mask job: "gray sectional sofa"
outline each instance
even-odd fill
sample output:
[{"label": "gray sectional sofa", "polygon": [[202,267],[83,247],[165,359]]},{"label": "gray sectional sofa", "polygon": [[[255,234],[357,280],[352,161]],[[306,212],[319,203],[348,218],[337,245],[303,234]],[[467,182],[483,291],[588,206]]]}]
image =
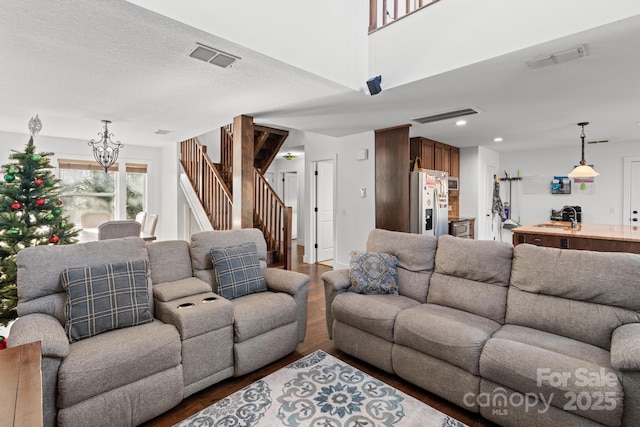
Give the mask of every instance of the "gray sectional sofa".
[{"label": "gray sectional sofa", "polygon": [[398,258],[397,275],[399,295],[372,295],[349,292],[350,279],[348,270],[329,271],[322,276],[325,285],[327,328],[337,348],[388,372],[393,373],[460,406],[503,426],[640,426],[640,255],[566,250],[488,241],[478,241],[445,236],[438,238],[373,229],[367,243],[367,251],[392,254]]},{"label": "gray sectional sofa", "polygon": [[[147,244],[140,238],[117,239],[62,246],[39,246],[22,249],[18,255],[18,320],[13,324],[9,339],[9,347],[41,340],[44,426],[124,426],[137,425],[170,409],[187,396],[229,377],[242,375],[274,361],[295,350],[298,343],[304,339],[306,327],[306,306],[309,277],[295,272],[266,268],[266,244],[258,229],[198,233],[190,241],[163,241]],[[142,293],[153,316],[150,322],[113,330],[72,342],[65,333],[65,306],[67,294],[61,285],[61,272],[68,268],[92,266],[140,259],[148,261],[147,279],[143,276]],[[226,247],[254,241],[268,290],[229,300],[218,296],[210,250],[214,247]]]}]

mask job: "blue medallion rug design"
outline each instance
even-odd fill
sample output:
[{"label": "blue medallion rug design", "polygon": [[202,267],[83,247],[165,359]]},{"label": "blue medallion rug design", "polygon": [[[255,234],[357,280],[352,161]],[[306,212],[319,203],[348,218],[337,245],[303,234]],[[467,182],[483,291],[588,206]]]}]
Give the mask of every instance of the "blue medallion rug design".
[{"label": "blue medallion rug design", "polygon": [[299,360],[223,399],[176,425],[178,427],[202,427],[206,426],[225,427],[281,426],[292,427],[368,427],[381,426],[466,427],[462,423],[333,357],[321,351],[316,352]]}]

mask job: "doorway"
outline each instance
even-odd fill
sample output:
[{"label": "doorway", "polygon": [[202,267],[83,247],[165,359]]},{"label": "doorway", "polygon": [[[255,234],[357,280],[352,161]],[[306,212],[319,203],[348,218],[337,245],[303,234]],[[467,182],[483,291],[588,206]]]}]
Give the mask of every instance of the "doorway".
[{"label": "doorway", "polygon": [[298,177],[297,172],[283,172],[282,175],[283,190],[282,199],[285,205],[292,207],[292,239],[297,239],[298,231]]},{"label": "doorway", "polygon": [[334,164],[333,160],[315,161],[315,170],[314,174],[315,180],[315,236],[316,262],[325,262],[332,261],[334,257]]},{"label": "doorway", "polygon": [[478,238],[480,239],[489,240],[496,240],[500,232],[499,228],[501,224],[499,218],[495,218],[492,212],[494,185],[495,187],[496,168],[493,166],[487,165],[485,175],[485,188],[483,192],[484,196],[484,208],[483,210],[485,215],[484,228],[484,236]]},{"label": "doorway", "polygon": [[623,213],[622,224],[634,227],[640,227],[640,157],[628,157],[624,159],[624,185],[623,208]]}]

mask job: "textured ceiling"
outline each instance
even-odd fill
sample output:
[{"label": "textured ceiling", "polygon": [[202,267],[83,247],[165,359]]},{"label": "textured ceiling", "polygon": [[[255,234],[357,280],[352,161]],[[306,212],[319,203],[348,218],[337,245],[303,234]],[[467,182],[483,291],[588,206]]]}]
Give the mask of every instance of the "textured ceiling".
[{"label": "textured ceiling", "polygon": [[[25,133],[27,120],[37,112],[45,123],[41,134],[89,140],[101,130],[100,119],[113,120],[110,129],[123,143],[158,146],[207,132],[241,114],[253,115],[258,123],[339,136],[411,122],[413,133],[460,146],[486,145],[498,151],[544,146],[577,144],[579,131],[575,123],[588,120],[587,139],[608,139],[613,142],[640,140],[640,87],[637,82],[640,71],[640,20],[638,16],[385,91],[374,97],[355,91],[205,32],[187,26],[124,1],[99,1],[95,2],[24,0],[4,2],[0,20],[0,94],[0,130]],[[524,63],[530,59],[585,43],[589,56],[552,67],[529,70]],[[410,119],[461,107],[477,107],[482,113],[469,118],[466,127],[455,127],[451,121],[419,125]],[[226,70],[188,57],[197,41],[242,58]],[[158,128],[175,131],[165,136],[153,134]],[[506,141],[497,145],[490,141],[500,135]]]}]

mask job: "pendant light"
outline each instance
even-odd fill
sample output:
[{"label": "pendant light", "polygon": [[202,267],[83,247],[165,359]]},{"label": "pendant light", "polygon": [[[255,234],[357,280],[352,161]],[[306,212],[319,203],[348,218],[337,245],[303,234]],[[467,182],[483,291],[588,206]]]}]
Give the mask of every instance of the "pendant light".
[{"label": "pendant light", "polygon": [[586,164],[585,157],[585,138],[584,127],[590,123],[588,122],[581,122],[577,125],[582,127],[581,136],[580,134],[582,149],[582,157],[579,165],[574,168],[568,175],[569,177],[574,178],[581,178],[594,177],[600,175],[592,167]]},{"label": "pendant light", "polygon": [[102,120],[105,130],[97,135],[101,138],[98,140],[93,140],[89,141],[88,145],[92,146],[94,157],[98,164],[107,172],[112,165],[116,162],[119,154],[119,149],[123,147],[124,145],[118,141],[114,143],[111,139],[114,135],[108,131],[108,124],[112,122],[108,120]]}]

